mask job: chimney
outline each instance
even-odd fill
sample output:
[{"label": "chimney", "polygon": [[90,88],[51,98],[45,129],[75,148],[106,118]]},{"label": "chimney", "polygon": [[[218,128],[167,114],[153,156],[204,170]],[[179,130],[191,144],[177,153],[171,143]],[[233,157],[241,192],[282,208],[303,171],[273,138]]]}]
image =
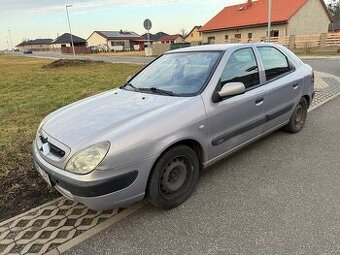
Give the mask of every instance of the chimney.
[{"label": "chimney", "polygon": [[250,8],[251,7],[253,3],[252,0],[247,0],[246,7],[246,8]]}]

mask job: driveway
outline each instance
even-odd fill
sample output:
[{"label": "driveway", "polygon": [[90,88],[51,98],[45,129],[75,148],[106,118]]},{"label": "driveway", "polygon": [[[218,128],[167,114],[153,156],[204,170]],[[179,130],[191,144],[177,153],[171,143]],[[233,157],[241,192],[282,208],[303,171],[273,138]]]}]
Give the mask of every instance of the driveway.
[{"label": "driveway", "polygon": [[171,211],[161,211],[149,206],[80,244],[64,254],[239,254],[340,254],[340,143],[340,97],[337,98],[310,113],[305,129],[299,134],[293,135],[278,131],[203,172],[194,194],[185,204]]},{"label": "driveway", "polygon": [[318,59],[302,59],[304,62],[312,66],[315,71],[327,73],[340,77],[340,58],[322,58]]}]

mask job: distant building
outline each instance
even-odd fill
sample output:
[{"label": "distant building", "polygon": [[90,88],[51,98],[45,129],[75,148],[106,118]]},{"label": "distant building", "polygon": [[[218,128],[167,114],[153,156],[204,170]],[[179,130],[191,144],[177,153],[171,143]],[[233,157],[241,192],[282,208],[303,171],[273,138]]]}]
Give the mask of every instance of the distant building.
[{"label": "distant building", "polygon": [[33,40],[30,40],[24,41],[15,47],[20,51],[24,51],[30,49],[34,51],[47,51],[51,50],[51,42],[54,40],[52,39],[37,39]]},{"label": "distant building", "polygon": [[184,39],[185,39],[185,42],[193,44],[197,44],[198,45],[202,43],[203,39],[202,34],[203,33],[198,30],[202,27],[200,26],[195,26],[188,34]]},{"label": "distant building", "polygon": [[[151,42],[155,41],[159,41],[159,39],[163,36],[168,36],[169,34],[163,32],[159,32],[155,34],[151,34],[150,32],[150,40]],[[148,36],[147,32],[145,35],[144,33],[141,37],[145,40],[147,40]]]},{"label": "distant building", "polygon": [[[71,34],[67,33],[64,33],[64,34],[55,39],[51,44],[53,46],[54,50],[59,50],[64,53],[72,53],[72,51]],[[76,53],[85,53],[89,52],[89,49],[87,49],[87,45],[86,40],[77,36],[73,35],[72,36],[73,42],[75,49]]]},{"label": "distant building", "polygon": [[329,26],[328,32],[329,31],[331,33],[340,33],[340,23],[331,23]]},{"label": "distant building", "polygon": [[185,41],[183,37],[181,35],[177,34],[175,35],[164,35],[160,37],[157,41],[154,41],[154,43],[159,44],[169,44],[180,43],[184,43]]},{"label": "distant building", "polygon": [[88,46],[92,48],[95,48],[100,51],[133,51],[144,50],[144,45],[145,39],[144,39],[136,33],[124,31],[120,30],[121,31],[95,31],[91,34],[87,40]]},{"label": "distant building", "polygon": [[[243,40],[244,41],[254,38],[266,38],[268,33],[267,31],[268,13],[268,0],[261,0],[255,1],[249,0],[242,4],[226,7],[214,17],[199,30],[203,35],[203,43],[225,43]],[[271,37],[278,37],[296,35],[306,35],[326,33],[328,30],[328,26],[332,19],[324,0],[272,0],[272,26]]]}]

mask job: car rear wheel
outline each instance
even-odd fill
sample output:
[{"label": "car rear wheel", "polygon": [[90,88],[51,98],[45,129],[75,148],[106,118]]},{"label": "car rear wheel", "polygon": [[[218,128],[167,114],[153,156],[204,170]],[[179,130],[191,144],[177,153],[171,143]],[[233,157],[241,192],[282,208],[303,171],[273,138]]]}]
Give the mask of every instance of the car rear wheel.
[{"label": "car rear wheel", "polygon": [[153,206],[163,209],[171,209],[178,206],[187,200],[193,192],[199,176],[199,161],[196,152],[189,147],[184,145],[179,145],[168,150],[161,156],[155,165],[150,176],[147,191],[147,198]]},{"label": "car rear wheel", "polygon": [[307,115],[308,106],[307,102],[305,98],[301,98],[292,115],[289,122],[284,128],[285,131],[292,133],[297,133],[301,131],[306,121]]}]

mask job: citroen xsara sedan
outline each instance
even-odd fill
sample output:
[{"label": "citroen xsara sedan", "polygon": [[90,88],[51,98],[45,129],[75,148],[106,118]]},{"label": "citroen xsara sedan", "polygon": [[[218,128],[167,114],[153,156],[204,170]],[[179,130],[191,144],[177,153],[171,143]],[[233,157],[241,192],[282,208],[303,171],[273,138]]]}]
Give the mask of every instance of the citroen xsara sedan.
[{"label": "citroen xsara sedan", "polygon": [[82,100],[62,108],[48,115],[39,126],[33,145],[33,156],[36,168],[49,185],[53,186],[66,197],[84,204],[90,208],[103,210],[115,207],[121,207],[147,198],[156,207],[168,209],[175,207],[187,200],[193,191],[200,171],[248,144],[280,128],[292,133],[300,132],[305,123],[308,109],[314,96],[314,75],[311,67],[305,64],[286,48],[276,45],[263,43],[259,44],[215,45],[193,47],[171,51],[159,57],[120,87]]}]

